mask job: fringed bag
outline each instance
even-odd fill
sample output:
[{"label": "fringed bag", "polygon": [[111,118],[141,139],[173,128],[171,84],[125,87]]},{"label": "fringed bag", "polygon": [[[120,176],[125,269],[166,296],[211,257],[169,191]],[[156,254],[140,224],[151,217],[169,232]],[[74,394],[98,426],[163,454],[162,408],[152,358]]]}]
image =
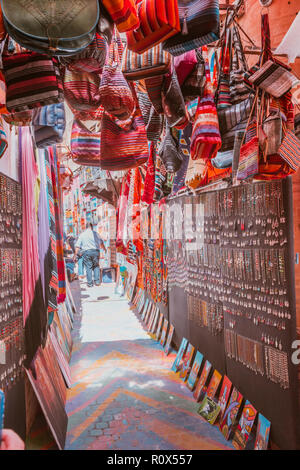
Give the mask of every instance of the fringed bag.
[{"label": "fringed bag", "polygon": [[214,98],[208,61],[207,49],[205,46],[202,51],[205,62],[206,78],[206,82],[203,95],[198,101],[198,105],[194,123],[191,141],[191,157],[193,160],[200,159],[207,160],[215,157],[222,143],[219,128],[218,118]]},{"label": "fringed bag", "polygon": [[74,120],[72,129],[71,140],[71,157],[75,164],[82,165],[100,167],[100,142],[101,132],[90,132],[86,127],[79,123]]}]

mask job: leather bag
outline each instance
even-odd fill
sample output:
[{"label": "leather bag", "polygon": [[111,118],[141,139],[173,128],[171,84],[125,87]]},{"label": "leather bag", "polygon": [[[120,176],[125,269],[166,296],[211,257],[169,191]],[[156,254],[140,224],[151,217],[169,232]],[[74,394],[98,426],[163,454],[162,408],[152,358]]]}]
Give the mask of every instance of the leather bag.
[{"label": "leather bag", "polygon": [[38,52],[47,53],[51,55],[69,55],[77,53],[87,47],[93,40],[99,19],[99,5],[97,0],[47,0],[46,2],[42,0],[1,0],[1,4],[5,27],[9,35],[17,42],[25,48]]}]

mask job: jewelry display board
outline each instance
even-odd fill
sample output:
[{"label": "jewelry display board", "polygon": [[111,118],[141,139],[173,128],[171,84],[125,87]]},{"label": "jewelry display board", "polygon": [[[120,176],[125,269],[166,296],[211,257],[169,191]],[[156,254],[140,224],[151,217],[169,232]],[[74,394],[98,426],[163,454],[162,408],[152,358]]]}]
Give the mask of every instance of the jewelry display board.
[{"label": "jewelry display board", "polygon": [[22,189],[20,184],[0,172],[0,387],[4,392],[6,397],[5,416],[5,426],[14,429],[22,437],[25,433],[25,401],[23,364],[24,356],[24,336],[22,302]]},{"label": "jewelry display board", "polygon": [[[293,239],[291,181],[287,179],[277,181],[252,183],[217,191],[213,191],[192,196],[184,196],[170,201],[172,228],[173,232],[169,244],[168,264],[169,280],[170,320],[180,334],[180,338],[185,337],[208,359],[217,370],[227,375],[240,392],[252,403],[254,407],[272,422],[272,440],[283,449],[296,448],[298,435],[297,422],[298,411],[297,366],[291,363],[292,343],[297,338],[296,325],[293,255]],[[183,223],[182,240],[175,237]]]}]

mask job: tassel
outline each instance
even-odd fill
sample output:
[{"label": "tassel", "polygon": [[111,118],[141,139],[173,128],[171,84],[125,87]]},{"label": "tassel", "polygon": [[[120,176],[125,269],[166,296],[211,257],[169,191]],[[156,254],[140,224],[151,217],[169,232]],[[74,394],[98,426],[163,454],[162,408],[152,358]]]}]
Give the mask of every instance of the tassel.
[{"label": "tassel", "polygon": [[186,10],[185,9],[184,18],[182,30],[182,35],[187,35],[188,33],[187,19],[187,15],[188,11]]}]

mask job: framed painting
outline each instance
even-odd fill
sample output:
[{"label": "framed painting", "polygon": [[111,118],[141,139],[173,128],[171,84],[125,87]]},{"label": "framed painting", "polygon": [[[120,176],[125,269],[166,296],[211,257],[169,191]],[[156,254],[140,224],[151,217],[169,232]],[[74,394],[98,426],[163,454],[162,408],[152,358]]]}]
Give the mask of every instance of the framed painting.
[{"label": "framed painting", "polygon": [[228,406],[227,407],[223,416],[223,418],[220,424],[220,429],[225,438],[228,440],[230,439],[232,432],[236,424],[236,419],[243,400],[243,395],[234,387],[232,391]]},{"label": "framed painting", "polygon": [[180,366],[179,377],[184,381],[186,380],[189,374],[191,369],[191,365],[193,358],[195,349],[194,346],[189,343],[185,353],[183,354],[182,359]]},{"label": "framed painting", "polygon": [[229,378],[225,375],[223,379],[223,381],[221,389],[219,396],[219,404],[221,409],[220,416],[220,420],[222,419],[229,399],[232,387],[232,383]]},{"label": "framed painting", "polygon": [[149,304],[149,299],[146,299],[146,301],[144,305],[144,307],[142,311],[142,315],[141,318],[143,322],[144,320],[144,319],[148,310]]},{"label": "framed painting", "polygon": [[156,306],[155,313],[152,324],[150,328],[150,333],[153,334],[155,333],[157,327],[157,323],[159,318],[159,308],[157,307]]},{"label": "framed painting", "polygon": [[167,356],[170,353],[171,345],[172,340],[174,332],[174,326],[172,325],[170,325],[170,327],[166,342],[166,343],[164,347],[164,351]]},{"label": "framed painting", "polygon": [[156,334],[156,340],[159,341],[161,333],[162,326],[164,318],[162,313],[160,313],[160,315],[157,329]]},{"label": "framed painting", "polygon": [[163,325],[161,338],[160,339],[160,343],[162,347],[164,347],[166,340],[167,336],[168,326],[169,323],[167,319],[165,319]]},{"label": "framed painting", "polygon": [[232,443],[236,449],[240,450],[244,450],[250,435],[257,413],[256,409],[253,406],[247,399],[246,401],[239,422],[234,434]]},{"label": "framed painting", "polygon": [[203,354],[198,351],[197,351],[195,359],[192,366],[191,371],[189,375],[187,380],[187,384],[188,388],[192,391],[194,390],[196,381],[198,377],[203,360]]},{"label": "framed painting", "polygon": [[270,434],[271,422],[267,419],[261,414],[259,412],[258,416],[258,420],[256,436],[255,441],[254,450],[266,450],[268,449],[269,439]]},{"label": "framed painting", "polygon": [[198,411],[199,415],[201,416],[212,425],[214,424],[220,412],[220,407],[217,402],[210,398],[206,395],[201,403],[200,407]]},{"label": "framed painting", "polygon": [[207,388],[206,393],[207,396],[212,399],[214,398],[216,394],[222,379],[222,376],[216,369],[213,373],[212,377]]},{"label": "framed painting", "polygon": [[176,357],[171,369],[172,371],[177,372],[178,370],[179,365],[183,355],[184,354],[188,344],[188,340],[185,338],[183,338],[179,349],[177,353]]},{"label": "framed painting", "polygon": [[149,304],[146,314],[144,318],[144,322],[146,326],[147,325],[153,309],[154,305],[150,300]]},{"label": "framed painting", "polygon": [[146,322],[146,327],[148,331],[149,331],[154,319],[156,308],[156,307],[153,303],[153,306],[150,312],[147,323]]},{"label": "framed painting", "polygon": [[201,397],[203,389],[205,386],[208,379],[209,375],[211,371],[212,366],[210,362],[206,360],[204,366],[193,395],[197,402],[198,401],[199,401]]}]

